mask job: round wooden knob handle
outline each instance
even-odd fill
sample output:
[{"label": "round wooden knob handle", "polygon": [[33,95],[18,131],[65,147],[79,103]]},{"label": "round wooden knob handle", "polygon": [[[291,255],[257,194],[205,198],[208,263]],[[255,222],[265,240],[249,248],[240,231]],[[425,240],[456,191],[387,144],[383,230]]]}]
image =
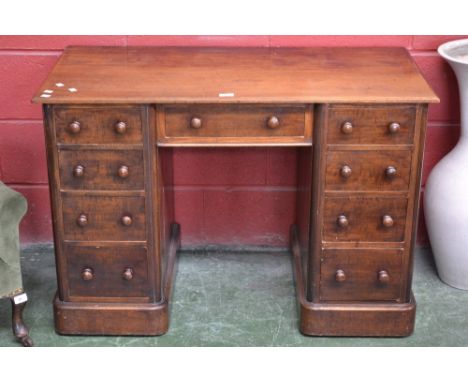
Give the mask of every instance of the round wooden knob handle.
[{"label": "round wooden knob handle", "polygon": [[94,277],[94,273],[93,269],[89,268],[84,268],[81,273],[81,278],[85,281],[89,281],[93,279]]},{"label": "round wooden knob handle", "polygon": [[280,121],[278,117],[276,116],[270,116],[267,121],[267,126],[272,129],[278,128],[280,125]]},{"label": "round wooden knob handle", "polygon": [[388,130],[390,134],[394,134],[398,132],[399,131],[401,127],[399,123],[395,122],[388,124]]},{"label": "round wooden knob handle", "polygon": [[351,176],[352,170],[350,166],[346,165],[345,165],[341,167],[340,171],[340,175],[344,178],[349,178]]},{"label": "round wooden knob handle", "polygon": [[124,134],[127,130],[127,124],[125,122],[121,121],[120,121],[116,123],[114,128],[116,133],[119,134]]},{"label": "round wooden knob handle", "polygon": [[378,272],[378,281],[382,284],[389,284],[387,283],[391,280],[390,279],[388,272],[384,270],[382,270]]},{"label": "round wooden knob handle", "polygon": [[382,223],[384,227],[389,228],[393,226],[394,225],[394,221],[392,217],[389,215],[384,215],[382,218]]},{"label": "round wooden knob handle", "polygon": [[190,125],[191,128],[198,129],[202,127],[202,122],[201,118],[196,117],[192,117],[194,118],[191,118]]},{"label": "round wooden knob handle", "polygon": [[397,169],[393,166],[388,166],[385,170],[385,175],[387,179],[391,179],[395,178],[397,173]]},{"label": "round wooden knob handle", "polygon": [[124,165],[123,165],[118,168],[118,176],[121,178],[127,178],[129,175],[129,170],[128,166]]},{"label": "round wooden knob handle", "polygon": [[339,215],[337,219],[337,225],[340,227],[344,228],[348,226],[349,224],[348,218],[344,215]]},{"label": "round wooden knob handle", "polygon": [[125,215],[121,217],[121,221],[122,225],[127,226],[128,226],[132,225],[133,221],[131,217],[132,216],[126,215]]},{"label": "round wooden knob handle", "polygon": [[122,276],[123,279],[128,281],[133,279],[133,273],[134,273],[132,268],[127,268],[123,271]]},{"label": "round wooden knob handle", "polygon": [[84,176],[84,166],[80,165],[78,165],[73,168],[73,176],[76,178],[80,178]]},{"label": "round wooden knob handle", "polygon": [[68,125],[68,129],[67,129],[69,133],[73,134],[77,134],[79,133],[81,129],[81,125],[80,122],[76,121],[74,121]]},{"label": "round wooden knob handle", "polygon": [[351,134],[353,131],[353,126],[351,122],[347,121],[343,123],[341,127],[341,130],[343,134]]},{"label": "round wooden knob handle", "polygon": [[344,271],[340,269],[336,271],[335,276],[335,280],[340,283],[345,281],[346,279],[346,275]]},{"label": "round wooden knob handle", "polygon": [[86,226],[88,224],[88,220],[87,215],[83,214],[80,214],[77,219],[77,224],[82,227]]}]

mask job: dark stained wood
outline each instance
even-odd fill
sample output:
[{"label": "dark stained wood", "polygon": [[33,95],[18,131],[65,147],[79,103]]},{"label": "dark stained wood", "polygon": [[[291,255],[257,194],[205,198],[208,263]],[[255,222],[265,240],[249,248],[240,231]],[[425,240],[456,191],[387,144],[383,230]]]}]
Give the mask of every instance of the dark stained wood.
[{"label": "dark stained wood", "polygon": [[381,302],[377,303],[371,302],[322,302],[312,302],[306,299],[306,287],[303,275],[301,255],[297,232],[297,227],[293,225],[290,232],[290,239],[297,299],[299,307],[299,329],[304,335],[319,336],[387,336],[397,337],[408,336],[413,332],[415,319],[416,306],[413,295],[405,303],[388,302]]},{"label": "dark stained wood", "polygon": [[[113,240],[130,241],[142,241],[146,240],[145,224],[145,198],[141,197],[123,196],[81,196],[66,194],[62,195],[63,205],[64,240],[94,240],[109,241]],[[133,223],[129,226],[123,225],[121,219],[125,216],[131,216]],[[81,215],[85,215],[87,222],[81,226],[77,224],[77,220]]]},{"label": "dark stained wood", "polygon": [[[222,143],[272,143],[296,143],[311,144],[311,138],[312,124],[306,126],[305,121],[307,109],[302,105],[291,106],[219,105],[168,105],[158,110],[163,114],[159,120],[158,129],[158,143],[165,145],[199,144]],[[273,117],[276,127],[269,127]],[[196,120],[196,127],[192,126]]]},{"label": "dark stained wood", "polygon": [[[54,304],[56,331],[66,334],[158,335],[168,331],[168,310],[181,228],[174,221],[173,157],[179,146],[299,146],[297,223],[290,232],[301,318],[300,330],[308,335],[410,335],[414,325],[415,305],[411,292],[412,254],[416,225],[427,103],[438,101],[403,48],[224,49],[212,48],[75,47],[67,49],[33,101],[46,103],[44,113],[58,283],[58,294]],[[44,90],[53,90],[50,97],[40,97]]]},{"label": "dark stained wood", "polygon": [[[321,268],[321,301],[370,301],[389,300],[400,301],[400,285],[402,269],[402,250],[393,250],[351,249],[331,249],[322,251]],[[386,271],[388,278],[388,283],[382,283],[379,279],[379,272]],[[339,270],[343,279],[341,282],[336,280],[336,275]]]},{"label": "dark stained wood", "polygon": [[[359,106],[355,105],[335,105],[330,108],[329,115],[329,126],[327,140],[330,144],[387,144],[391,145],[400,144],[411,144],[413,141],[414,127],[416,109],[414,105],[407,105],[403,106],[399,105],[394,106],[372,105]],[[392,123],[398,123],[400,127],[395,133],[391,127]],[[348,124],[352,126],[351,130],[347,129],[347,133],[343,132],[343,124]]]},{"label": "dark stained wood", "polygon": [[[91,247],[67,245],[65,249],[67,257],[67,276],[69,283],[69,301],[108,301],[112,301],[112,297],[124,297],[128,300],[139,296],[141,301],[148,301],[150,297],[150,290],[151,286],[148,280],[148,274],[147,253],[146,249],[140,246],[135,246],[122,248],[117,246],[109,246]],[[132,280],[127,280],[124,274],[129,267],[133,275]],[[81,277],[84,269],[91,269],[92,277]]]},{"label": "dark stained wood", "polygon": [[[383,242],[390,241],[403,242],[405,238],[405,234],[407,207],[408,202],[406,198],[393,197],[365,197],[346,196],[342,197],[325,197],[324,203],[323,224],[323,241],[332,242],[337,241],[360,242]],[[394,223],[392,227],[388,227],[384,226],[383,218],[386,214],[393,218]],[[347,221],[347,225],[340,225],[339,220],[340,216],[344,216]]]},{"label": "dark stained wood", "polygon": [[[140,150],[112,151],[114,150],[61,150],[59,154],[59,159],[61,186],[62,190],[144,190],[143,157],[143,152]],[[81,169],[81,175],[76,177],[75,170],[79,165]]]},{"label": "dark stained wood", "polygon": [[[142,144],[142,113],[144,109],[139,106],[126,107],[122,106],[117,107],[113,106],[100,107],[100,106],[58,106],[54,108],[54,120],[57,137],[57,141],[61,143],[74,144]],[[77,132],[70,133],[69,125],[79,122],[80,128]],[[125,122],[126,128],[119,133],[116,128],[120,122]]]},{"label": "dark stained wood", "polygon": [[[402,48],[211,48],[134,47],[71,47],[66,49],[56,66],[33,98],[35,102],[56,103],[214,103],[409,103],[438,102],[437,98],[419,73],[406,50]],[[53,94],[46,98],[40,97],[44,90],[54,90]],[[71,87],[77,88],[76,92],[67,91]],[[63,83],[65,87],[57,87],[55,83]]]},{"label": "dark stained wood", "polygon": [[29,334],[29,329],[25,324],[23,318],[23,312],[26,305],[27,301],[21,302],[23,303],[16,304],[13,297],[10,298],[12,309],[12,327],[13,333],[17,340],[25,347],[30,347],[34,346],[33,340],[31,338]]},{"label": "dark stained wood", "polygon": [[[366,150],[354,150],[350,156],[350,151],[328,151],[326,159],[325,190],[336,191],[402,191],[406,193],[408,190],[410,180],[411,160],[411,151],[407,150],[390,150],[386,151]],[[389,173],[393,173],[391,177]]]}]

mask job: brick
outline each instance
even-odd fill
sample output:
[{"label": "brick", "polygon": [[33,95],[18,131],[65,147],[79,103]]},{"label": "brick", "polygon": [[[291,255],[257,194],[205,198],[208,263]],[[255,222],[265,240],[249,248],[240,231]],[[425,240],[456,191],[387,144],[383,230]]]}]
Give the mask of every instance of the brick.
[{"label": "brick", "polygon": [[262,148],[196,148],[194,149],[184,148],[174,150],[174,184],[179,186],[182,185],[225,185],[264,185],[266,180],[266,149]]},{"label": "brick", "polygon": [[52,242],[53,240],[49,192],[48,186],[24,186],[10,186],[24,195],[28,202],[28,210],[20,225],[20,239],[22,244],[46,242]]},{"label": "brick", "polygon": [[422,185],[425,185],[431,170],[447,153],[451,151],[456,144],[458,140],[460,132],[459,125],[429,125],[427,130],[426,139],[424,158],[422,180]]},{"label": "brick", "polygon": [[2,54],[0,51],[0,82],[1,86],[0,99],[0,119],[42,119],[41,105],[32,104],[31,100],[34,94],[45,79],[51,70],[58,58],[58,53],[52,55],[48,54],[44,55],[36,54]]},{"label": "brick", "polygon": [[181,225],[181,242],[182,246],[187,248],[199,246],[205,243],[204,237],[203,210],[203,189],[193,190],[175,189],[175,221]]},{"label": "brick", "polygon": [[270,36],[270,45],[274,47],[318,47],[322,46],[329,47],[400,47],[410,48],[411,46],[412,37],[405,35],[388,35],[384,36],[372,35],[341,35],[299,36]]},{"label": "brick", "polygon": [[296,195],[295,191],[241,190],[236,190],[229,192],[221,190],[206,190],[204,200],[205,239],[208,244],[238,245],[263,245],[288,247],[289,226],[295,222],[295,211]]},{"label": "brick", "polygon": [[430,121],[445,121],[458,122],[460,119],[460,114],[458,88],[455,76],[451,68],[441,57],[435,54],[418,54],[413,56],[417,65],[426,79],[440,99],[440,103],[430,105],[429,110],[428,117]]},{"label": "brick", "polygon": [[143,36],[128,36],[128,45],[140,45],[163,46],[205,46],[240,47],[267,47],[269,44],[269,36],[226,35],[222,36],[209,35],[201,36],[188,35],[166,36],[151,36],[145,35]]},{"label": "brick", "polygon": [[413,44],[412,42],[413,49],[420,50],[436,50],[442,44],[446,42],[459,39],[468,38],[468,36],[456,35],[414,35],[413,38]]},{"label": "brick", "polygon": [[46,157],[45,150],[45,142],[42,123],[25,121],[15,122],[10,122],[0,121],[0,161],[2,169],[1,178],[3,182],[8,183],[37,184],[48,184]]},{"label": "brick", "polygon": [[272,149],[268,149],[267,156],[267,179],[266,184],[274,186],[290,186],[297,187],[297,169],[298,153],[296,148],[274,148]]},{"label": "brick", "polygon": [[111,46],[126,45],[126,36],[91,36],[69,35],[16,35],[11,36],[0,36],[0,50],[10,49],[13,50],[17,49],[40,50],[61,50],[70,45],[98,45]]}]

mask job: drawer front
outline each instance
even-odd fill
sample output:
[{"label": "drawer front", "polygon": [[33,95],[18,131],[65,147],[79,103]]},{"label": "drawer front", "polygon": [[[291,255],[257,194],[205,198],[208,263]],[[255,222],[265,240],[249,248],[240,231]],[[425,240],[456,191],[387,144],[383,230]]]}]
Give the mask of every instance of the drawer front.
[{"label": "drawer front", "polygon": [[144,297],[149,296],[150,290],[148,276],[147,251],[142,247],[92,247],[67,245],[65,249],[67,260],[67,272],[69,287],[69,297],[76,297]]},{"label": "drawer front", "polygon": [[370,191],[404,191],[408,190],[410,177],[411,161],[411,151],[405,150],[389,150],[385,151],[329,151],[327,155],[326,164],[326,190]]},{"label": "drawer front", "polygon": [[406,106],[398,107],[394,106],[382,107],[373,106],[351,107],[338,106],[330,108],[328,120],[328,131],[327,142],[333,144],[412,144],[413,140],[415,120],[416,108],[412,106]]},{"label": "drawer front", "polygon": [[63,209],[64,235],[65,240],[88,241],[130,241],[134,240],[143,242],[146,238],[145,223],[145,201],[144,197],[132,196],[77,196],[66,194],[62,197]]},{"label": "drawer front", "polygon": [[241,105],[216,105],[182,106],[164,106],[164,137],[173,138],[181,137],[200,138],[240,138],[245,137],[249,138],[274,137],[302,137],[306,136],[305,125],[305,106],[263,106]]},{"label": "drawer front", "polygon": [[324,205],[323,226],[323,240],[327,242],[353,241],[354,242],[403,242],[404,238],[407,207],[407,199],[395,197],[356,197],[325,197]]},{"label": "drawer front", "polygon": [[136,150],[117,151],[105,150],[80,150],[78,151],[62,150],[59,154],[60,180],[62,189],[95,190],[144,190],[144,176],[143,155],[142,151]]},{"label": "drawer front", "polygon": [[54,107],[54,121],[56,132],[58,142],[68,144],[142,144],[142,118],[144,107],[79,107]]},{"label": "drawer front", "polygon": [[394,250],[356,249],[328,249],[323,251],[321,262],[320,291],[321,301],[366,301],[373,300],[377,301],[396,300],[400,298],[401,279],[403,250],[399,249]]}]

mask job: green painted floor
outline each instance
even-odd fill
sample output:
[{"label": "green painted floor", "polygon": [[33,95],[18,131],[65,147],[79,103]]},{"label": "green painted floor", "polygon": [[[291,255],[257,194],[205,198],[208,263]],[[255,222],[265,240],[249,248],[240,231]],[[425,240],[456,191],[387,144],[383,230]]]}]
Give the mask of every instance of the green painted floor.
[{"label": "green painted floor", "polygon": [[[24,284],[30,300],[25,311],[25,320],[31,330],[31,335],[37,346],[468,346],[468,291],[457,290],[442,283],[437,277],[430,250],[422,248],[416,250],[413,288],[417,303],[416,328],[414,334],[406,338],[357,338],[305,337],[299,333],[291,260],[287,253],[180,252],[173,297],[170,329],[166,335],[158,337],[122,337],[60,336],[54,332],[51,302],[56,288],[54,263],[52,247],[34,246],[23,250],[22,257]],[[10,304],[8,300],[0,300],[0,346],[17,346],[10,329]]]}]

